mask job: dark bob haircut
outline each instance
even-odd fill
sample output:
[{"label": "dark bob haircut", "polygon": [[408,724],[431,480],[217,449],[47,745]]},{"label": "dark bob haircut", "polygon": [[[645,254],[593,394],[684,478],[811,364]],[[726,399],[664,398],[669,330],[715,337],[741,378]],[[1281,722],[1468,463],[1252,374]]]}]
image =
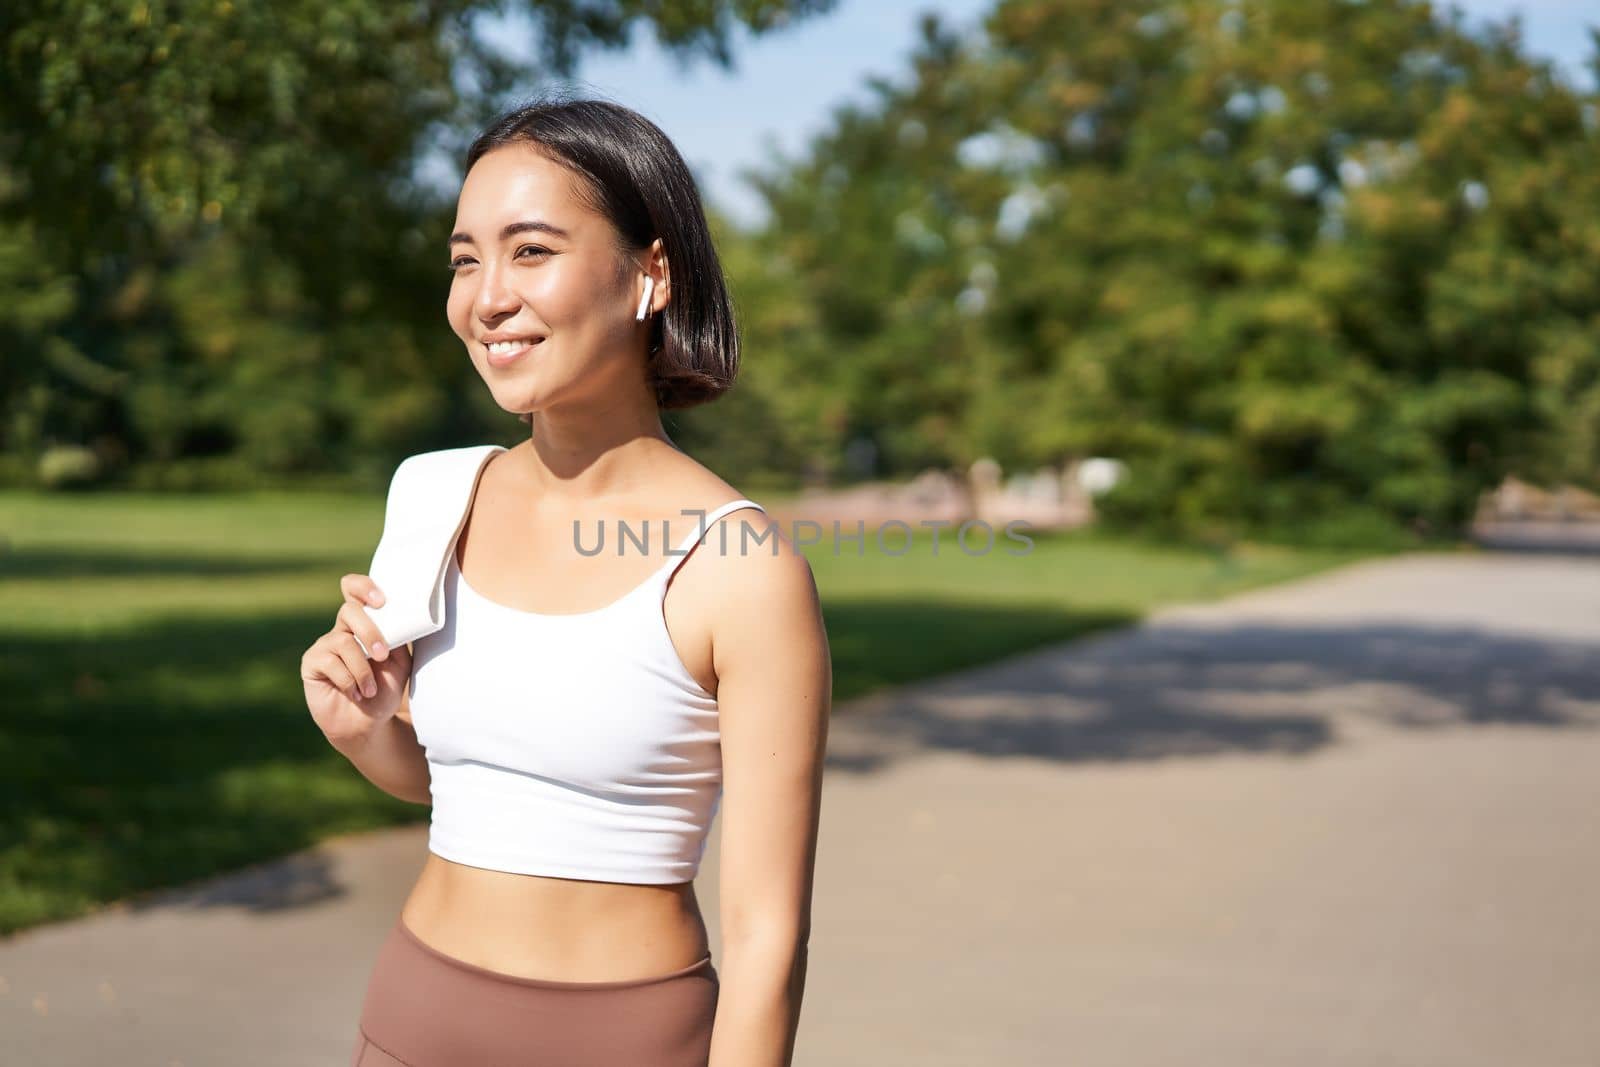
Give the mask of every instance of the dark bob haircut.
[{"label": "dark bob haircut", "polygon": [[619,277],[634,268],[626,256],[646,249],[659,236],[670,273],[671,297],[665,309],[654,318],[649,347],[649,369],[659,408],[680,410],[710,401],[731,388],[739,366],[739,344],[731,301],[695,181],[679,152],[660,128],[632,109],[607,101],[547,94],[501,115],[468,147],[465,171],[491,150],[514,145],[530,147],[573,172],[581,201],[611,222],[619,238]]}]

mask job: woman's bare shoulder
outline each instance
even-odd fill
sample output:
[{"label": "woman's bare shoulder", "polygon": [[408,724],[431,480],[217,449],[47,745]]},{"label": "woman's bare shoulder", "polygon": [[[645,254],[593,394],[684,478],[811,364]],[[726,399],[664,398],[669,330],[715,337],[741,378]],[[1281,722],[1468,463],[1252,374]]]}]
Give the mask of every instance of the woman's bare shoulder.
[{"label": "woman's bare shoulder", "polygon": [[734,485],[692,456],[684,454],[674,458],[656,483],[663,488],[662,495],[674,509],[695,509],[707,512],[735,499],[750,499]]}]

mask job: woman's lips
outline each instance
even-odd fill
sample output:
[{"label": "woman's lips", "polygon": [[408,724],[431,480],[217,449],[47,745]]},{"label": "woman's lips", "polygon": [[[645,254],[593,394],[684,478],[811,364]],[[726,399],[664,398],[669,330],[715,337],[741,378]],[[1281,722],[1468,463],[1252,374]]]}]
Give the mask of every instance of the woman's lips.
[{"label": "woman's lips", "polygon": [[491,366],[498,367],[505,367],[517,361],[530,352],[538,344],[543,342],[535,340],[523,344],[519,347],[509,352],[496,351],[486,346],[487,359]]}]

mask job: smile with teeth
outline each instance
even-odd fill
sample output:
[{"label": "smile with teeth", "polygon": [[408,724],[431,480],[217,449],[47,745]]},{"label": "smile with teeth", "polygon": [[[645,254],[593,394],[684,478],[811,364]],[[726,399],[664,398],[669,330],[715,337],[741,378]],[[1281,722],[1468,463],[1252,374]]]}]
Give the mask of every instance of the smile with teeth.
[{"label": "smile with teeth", "polygon": [[491,342],[486,345],[489,352],[501,355],[511,354],[536,343],[536,339],[530,338],[518,339],[520,340]]},{"label": "smile with teeth", "polygon": [[484,345],[490,365],[496,367],[506,367],[519,360],[541,342],[542,338],[534,337],[513,340],[489,342]]}]

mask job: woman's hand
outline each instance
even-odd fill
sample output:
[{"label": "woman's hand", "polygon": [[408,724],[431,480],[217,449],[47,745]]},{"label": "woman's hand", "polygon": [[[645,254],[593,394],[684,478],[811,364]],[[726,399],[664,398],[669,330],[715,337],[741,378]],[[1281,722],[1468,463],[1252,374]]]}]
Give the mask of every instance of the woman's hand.
[{"label": "woman's hand", "polygon": [[[368,575],[348,574],[341,579],[341,590],[345,598],[331,630],[317,639],[302,657],[302,672],[308,710],[330,743],[337,745],[363,740],[397,712],[410,679],[412,657],[408,648],[387,649],[377,628],[363,607],[383,603],[382,594]],[[356,637],[372,651],[373,659],[369,661]]]}]

